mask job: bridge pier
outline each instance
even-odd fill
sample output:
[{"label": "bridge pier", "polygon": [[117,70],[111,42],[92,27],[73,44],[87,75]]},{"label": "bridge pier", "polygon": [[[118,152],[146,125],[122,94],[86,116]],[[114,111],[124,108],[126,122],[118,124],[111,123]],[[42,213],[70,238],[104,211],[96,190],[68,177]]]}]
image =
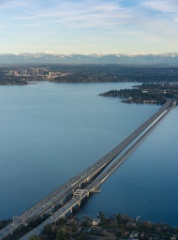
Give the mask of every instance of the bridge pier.
[{"label": "bridge pier", "polygon": [[81,203],[80,199],[77,203],[78,207],[82,206],[81,205]]},{"label": "bridge pier", "polygon": [[73,208],[71,206],[70,211],[72,215],[73,212]]},{"label": "bridge pier", "polygon": [[100,191],[102,190],[97,188],[93,190],[90,192],[97,193],[102,192]]}]

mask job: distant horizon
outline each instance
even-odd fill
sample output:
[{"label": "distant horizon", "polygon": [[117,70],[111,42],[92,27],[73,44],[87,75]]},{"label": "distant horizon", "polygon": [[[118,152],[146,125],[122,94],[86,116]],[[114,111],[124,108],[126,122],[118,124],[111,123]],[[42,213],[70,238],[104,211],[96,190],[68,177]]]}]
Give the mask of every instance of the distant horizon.
[{"label": "distant horizon", "polygon": [[26,52],[12,53],[14,52],[8,53],[0,53],[0,55],[32,55],[57,55],[62,56],[60,55],[67,56],[73,55],[90,56],[104,56],[113,55],[118,56],[116,55],[127,56],[139,56],[150,55],[155,56],[159,55],[163,56],[178,55],[178,51],[176,52],[168,52],[152,53],[154,52],[146,53],[139,53],[141,52],[131,54],[127,53],[120,52],[112,53],[87,53],[89,54],[81,53],[60,53],[38,52]]}]

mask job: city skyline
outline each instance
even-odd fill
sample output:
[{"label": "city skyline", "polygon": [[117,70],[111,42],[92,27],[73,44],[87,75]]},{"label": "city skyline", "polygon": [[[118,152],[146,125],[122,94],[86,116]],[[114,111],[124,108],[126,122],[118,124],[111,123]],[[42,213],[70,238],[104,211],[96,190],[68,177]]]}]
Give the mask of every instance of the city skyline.
[{"label": "city skyline", "polygon": [[178,36],[178,2],[175,0],[98,0],[69,0],[43,0],[33,0],[29,1],[25,0],[0,0],[0,7],[1,20],[0,27],[0,54],[9,53],[16,53],[14,54],[40,52],[56,54],[110,54],[114,53],[133,54],[147,54],[154,53],[156,54],[168,52],[178,52],[178,46],[177,42]]}]

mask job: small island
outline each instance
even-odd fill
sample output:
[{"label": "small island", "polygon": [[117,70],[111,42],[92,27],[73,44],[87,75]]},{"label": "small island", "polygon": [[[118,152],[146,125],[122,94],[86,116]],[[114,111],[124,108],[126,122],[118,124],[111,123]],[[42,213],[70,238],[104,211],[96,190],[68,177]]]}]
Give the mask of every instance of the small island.
[{"label": "small island", "polygon": [[131,89],[111,90],[104,93],[99,94],[100,96],[109,97],[118,97],[123,99],[122,102],[129,103],[133,103],[152,104],[163,104],[167,101],[165,100],[169,98],[175,99],[176,103],[178,99],[178,84],[176,83],[171,83],[173,84],[167,83],[161,84],[143,84],[139,86],[135,86]]}]

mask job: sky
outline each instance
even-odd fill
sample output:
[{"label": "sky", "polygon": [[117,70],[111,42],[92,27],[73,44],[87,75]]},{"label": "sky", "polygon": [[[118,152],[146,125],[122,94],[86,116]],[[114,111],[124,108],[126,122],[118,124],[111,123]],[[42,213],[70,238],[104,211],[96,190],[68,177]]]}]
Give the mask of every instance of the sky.
[{"label": "sky", "polygon": [[9,53],[16,53],[14,54],[27,53],[72,54],[114,54],[118,53],[129,54],[143,54],[173,52],[178,52],[178,0],[0,0],[0,54]]}]

